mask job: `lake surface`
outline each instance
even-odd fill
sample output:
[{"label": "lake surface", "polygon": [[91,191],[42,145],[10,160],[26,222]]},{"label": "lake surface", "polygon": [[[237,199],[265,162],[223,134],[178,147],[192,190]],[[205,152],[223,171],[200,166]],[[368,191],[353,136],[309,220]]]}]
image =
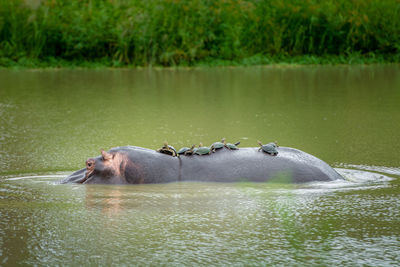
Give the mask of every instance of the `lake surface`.
[{"label": "lake surface", "polygon": [[[374,66],[341,66],[259,67],[196,69],[76,70],[0,70],[0,266],[41,265],[58,266],[160,265],[177,266],[241,265],[398,266],[400,255],[400,65],[378,65]],[[211,144],[223,137],[232,142],[241,141],[241,147],[256,146],[258,138],[265,143],[276,140],[280,145],[298,148],[323,159],[345,177],[347,181],[298,185],[237,183],[233,184],[186,183],[122,186],[60,185],[56,182],[74,170],[83,168],[86,158],[99,155],[99,150],[125,145],[133,145],[157,149],[166,141],[178,148],[200,142]]]}]

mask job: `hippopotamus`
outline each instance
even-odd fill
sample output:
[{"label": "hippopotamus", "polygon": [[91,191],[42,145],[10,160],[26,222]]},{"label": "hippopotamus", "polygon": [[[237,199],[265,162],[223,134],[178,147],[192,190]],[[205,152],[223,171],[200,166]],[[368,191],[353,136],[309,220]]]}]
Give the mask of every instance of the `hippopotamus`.
[{"label": "hippopotamus", "polygon": [[76,171],[59,182],[64,183],[101,184],[141,184],[164,183],[183,181],[214,182],[267,182],[276,180],[284,177],[285,182],[298,183],[317,181],[326,181],[341,180],[345,179],[325,162],[303,151],[288,147],[277,147],[278,155],[272,156],[261,151],[256,147],[241,148],[237,150],[221,149],[209,155],[196,155],[175,157],[144,148],[132,146],[111,148],[108,152],[102,150],[100,156],[86,160],[86,168]]}]

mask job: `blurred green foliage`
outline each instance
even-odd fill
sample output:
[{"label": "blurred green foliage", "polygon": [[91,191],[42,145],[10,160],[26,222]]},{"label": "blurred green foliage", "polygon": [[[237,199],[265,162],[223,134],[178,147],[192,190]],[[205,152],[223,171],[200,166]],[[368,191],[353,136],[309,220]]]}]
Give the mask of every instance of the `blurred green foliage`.
[{"label": "blurred green foliage", "polygon": [[96,62],[102,65],[113,66],[135,65],[139,66],[158,65],[162,66],[234,63],[239,64],[265,64],[283,61],[288,62],[323,63],[332,61],[346,64],[353,58],[374,62],[400,62],[400,0],[216,0],[106,0],[102,1],[90,0],[44,0],[36,7],[31,7],[22,0],[0,0],[0,66],[25,65],[39,66],[63,64],[82,64],[82,62]]}]

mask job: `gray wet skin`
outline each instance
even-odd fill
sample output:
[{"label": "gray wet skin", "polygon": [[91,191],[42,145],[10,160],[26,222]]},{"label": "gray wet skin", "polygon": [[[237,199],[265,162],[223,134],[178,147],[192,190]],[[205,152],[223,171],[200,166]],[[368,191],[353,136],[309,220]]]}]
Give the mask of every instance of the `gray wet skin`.
[{"label": "gray wet skin", "polygon": [[286,182],[299,183],[318,181],[330,181],[344,178],[325,162],[305,152],[290,147],[277,147],[279,154],[274,157],[258,152],[259,147],[249,148],[242,148],[232,151],[225,148],[206,156],[174,157],[151,150],[139,147],[128,146],[114,148],[107,152],[103,152],[101,156],[87,160],[85,169],[78,170],[60,182],[65,183],[106,184],[130,184],[153,183],[164,183],[180,181],[227,182],[249,181],[254,182],[264,182],[284,176],[287,178]]}]

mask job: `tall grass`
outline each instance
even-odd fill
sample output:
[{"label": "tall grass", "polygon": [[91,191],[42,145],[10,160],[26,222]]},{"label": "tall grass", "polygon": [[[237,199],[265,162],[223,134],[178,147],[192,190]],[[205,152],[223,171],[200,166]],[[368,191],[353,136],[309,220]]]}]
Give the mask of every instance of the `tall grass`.
[{"label": "tall grass", "polygon": [[22,0],[0,0],[0,65],[6,66],[16,62],[21,64],[25,61],[48,62],[56,61],[69,62],[103,62],[107,65],[194,65],[200,62],[225,61],[250,62],[249,58],[269,58],[274,61],[308,56],[316,58],[342,58],[357,55],[358,58],[379,58],[385,61],[400,62],[400,0],[224,0],[98,0],[42,0],[40,6],[32,7]]}]

